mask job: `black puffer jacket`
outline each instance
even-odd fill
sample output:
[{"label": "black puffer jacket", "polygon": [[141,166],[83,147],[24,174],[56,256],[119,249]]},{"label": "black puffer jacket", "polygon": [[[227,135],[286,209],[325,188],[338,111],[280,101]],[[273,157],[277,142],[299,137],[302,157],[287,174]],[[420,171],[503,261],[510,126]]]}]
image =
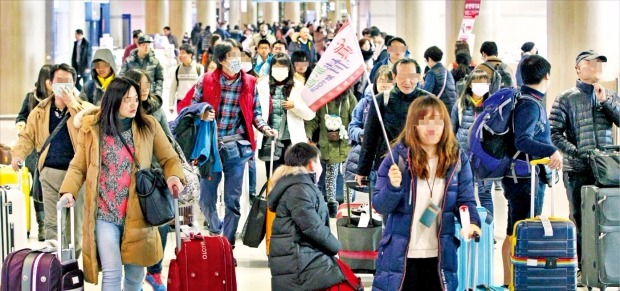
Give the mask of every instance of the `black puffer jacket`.
[{"label": "black puffer jacket", "polygon": [[310,290],[325,289],[340,282],[345,279],[336,262],[334,257],[341,247],[340,243],[330,231],[327,206],[320,191],[315,183],[315,175],[300,167],[291,167],[283,165],[276,170],[272,179],[275,185],[268,197],[268,208],[276,213],[276,217],[273,222],[269,258],[269,262],[272,276],[271,283],[272,290]]},{"label": "black puffer jacket", "polygon": [[588,154],[598,146],[599,150],[604,146],[613,144],[612,123],[618,125],[620,121],[620,100],[616,92],[606,89],[607,101],[599,103],[593,93],[593,86],[577,80],[577,86],[562,93],[557,97],[552,108],[550,118],[551,135],[552,141],[564,154],[563,170],[570,172],[586,172],[591,170],[587,158]]},{"label": "black puffer jacket", "polygon": [[[364,128],[364,138],[361,151],[357,170],[357,174],[363,176],[368,176],[372,169],[378,169],[386,154],[388,153],[387,148],[375,106],[370,106],[367,119]],[[390,142],[394,140],[400,134],[404,127],[409,106],[417,97],[428,95],[432,94],[419,88],[408,94],[402,93],[399,88],[395,86],[390,92],[388,105],[384,107],[384,93],[379,93],[376,97],[376,101],[379,107],[385,126],[388,138]]]}]

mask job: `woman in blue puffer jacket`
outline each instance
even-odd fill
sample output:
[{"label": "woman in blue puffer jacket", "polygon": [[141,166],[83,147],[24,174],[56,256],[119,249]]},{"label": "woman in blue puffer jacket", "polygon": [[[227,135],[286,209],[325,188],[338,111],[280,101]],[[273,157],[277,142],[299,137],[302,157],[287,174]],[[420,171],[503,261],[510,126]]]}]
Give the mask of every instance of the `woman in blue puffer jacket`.
[{"label": "woman in blue puffer jacket", "polygon": [[345,181],[354,180],[357,170],[363,137],[363,129],[370,107],[373,106],[373,97],[378,94],[392,89],[393,85],[393,77],[390,66],[386,65],[378,69],[375,79],[366,89],[364,93],[364,98],[361,99],[354,109],[352,121],[349,123],[348,132],[350,138],[351,150],[348,155],[346,162],[346,166]]},{"label": "woman in blue puffer jacket", "polygon": [[[478,115],[484,110],[483,102],[489,97],[489,91],[490,79],[487,73],[483,70],[476,70],[468,76],[463,93],[452,110],[451,115],[452,126],[458,142],[462,150],[469,156],[470,151],[469,144],[469,135],[470,129]],[[480,205],[489,211],[486,217],[486,223],[490,224],[493,220],[493,215],[494,209],[492,195],[492,181],[488,181],[478,180],[476,183]]]},{"label": "woman in blue puffer jacket", "polygon": [[[455,217],[459,218],[459,207],[466,206],[470,209],[475,209],[476,203],[473,193],[473,179],[467,156],[459,149],[451,128],[449,115],[445,106],[439,99],[433,96],[423,96],[417,98],[409,107],[405,128],[398,138],[391,152],[395,161],[388,155],[381,164],[373,197],[373,206],[378,212],[388,218],[379,247],[379,253],[373,285],[373,290],[438,290],[455,291],[458,285],[457,272],[457,250],[460,241],[455,236]],[[475,233],[481,234],[479,217],[476,211],[469,211],[470,223],[468,232],[461,233],[469,238]]]}]

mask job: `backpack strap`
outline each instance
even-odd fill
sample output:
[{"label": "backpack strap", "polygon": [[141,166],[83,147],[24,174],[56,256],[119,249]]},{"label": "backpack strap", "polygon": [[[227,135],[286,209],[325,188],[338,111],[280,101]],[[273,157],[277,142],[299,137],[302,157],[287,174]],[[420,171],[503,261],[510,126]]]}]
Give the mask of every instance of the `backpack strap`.
[{"label": "backpack strap", "polygon": [[181,64],[179,65],[178,65],[175,71],[175,76],[177,84],[178,87],[179,81],[178,75]]}]

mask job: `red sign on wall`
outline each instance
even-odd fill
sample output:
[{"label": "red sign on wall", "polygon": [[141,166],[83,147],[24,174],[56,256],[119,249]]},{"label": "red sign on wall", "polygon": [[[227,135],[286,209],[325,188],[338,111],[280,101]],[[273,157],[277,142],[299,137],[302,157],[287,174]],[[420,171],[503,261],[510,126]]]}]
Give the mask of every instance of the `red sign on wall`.
[{"label": "red sign on wall", "polygon": [[464,13],[464,17],[465,19],[470,18],[475,18],[479,15],[480,7],[481,0],[465,0]]}]

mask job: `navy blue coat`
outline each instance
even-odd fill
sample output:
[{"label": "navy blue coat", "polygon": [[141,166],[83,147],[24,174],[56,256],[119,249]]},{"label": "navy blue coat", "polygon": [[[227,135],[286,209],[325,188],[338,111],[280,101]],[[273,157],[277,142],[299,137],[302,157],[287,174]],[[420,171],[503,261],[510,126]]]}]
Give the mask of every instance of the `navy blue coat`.
[{"label": "navy blue coat", "polygon": [[[410,239],[415,199],[410,199],[410,192],[412,180],[408,164],[404,168],[402,183],[398,189],[394,187],[389,183],[388,172],[392,162],[388,155],[379,168],[376,186],[373,193],[373,206],[378,212],[387,217],[382,239],[379,246],[379,253],[376,272],[374,277],[373,290],[383,290],[388,291],[401,290],[406,268],[406,258]],[[470,209],[475,209],[476,205],[472,172],[466,155],[460,152],[460,160],[449,168],[446,175],[446,187],[442,204],[441,221],[439,225],[439,263],[438,270],[442,283],[443,290],[455,291],[458,285],[457,272],[457,250],[460,244],[458,239],[455,235],[455,217],[459,218],[458,211],[459,206],[466,205]],[[392,151],[395,159],[401,158],[406,161],[409,149],[399,142]],[[471,223],[480,226],[480,220],[476,211],[470,211]],[[416,189],[414,184],[412,189]]]}]

